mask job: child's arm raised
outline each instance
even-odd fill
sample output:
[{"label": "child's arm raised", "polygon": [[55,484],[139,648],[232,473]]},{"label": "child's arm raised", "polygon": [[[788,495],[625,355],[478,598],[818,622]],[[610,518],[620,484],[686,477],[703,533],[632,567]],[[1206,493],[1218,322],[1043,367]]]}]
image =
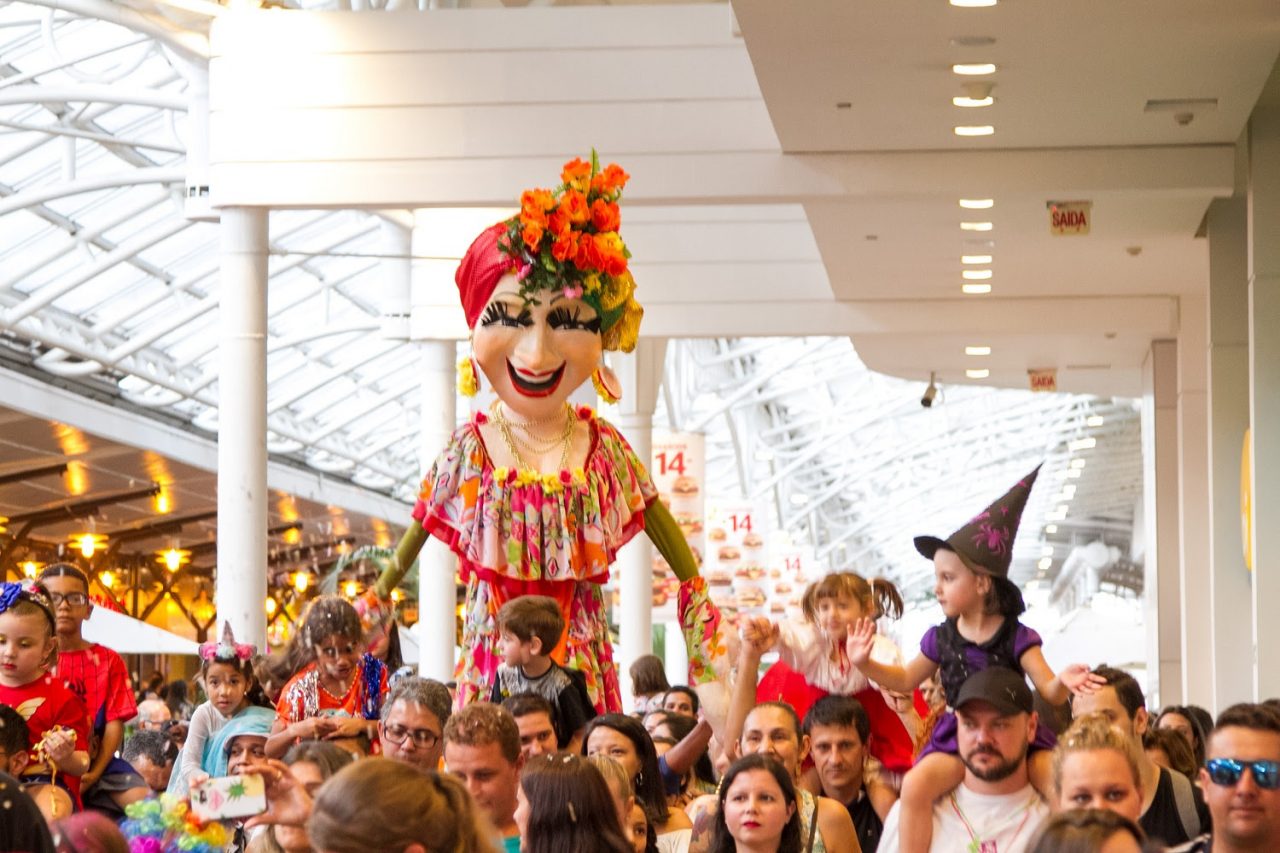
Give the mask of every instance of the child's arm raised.
[{"label": "child's arm raised", "polygon": [[1036,645],[1027,649],[1022,655],[1019,662],[1023,669],[1030,677],[1039,693],[1052,705],[1060,705],[1066,702],[1072,694],[1087,694],[1095,692],[1106,684],[1103,678],[1091,672],[1088,667],[1081,664],[1071,664],[1064,668],[1060,674],[1055,674],[1045,659],[1040,646]]},{"label": "child's arm raised", "polygon": [[764,653],[770,649],[776,640],[777,627],[766,619],[758,618],[743,624],[736,678],[725,726],[723,749],[731,761],[740,756],[740,743],[746,718],[756,703],[756,690],[758,685],[760,661]]},{"label": "child's arm raised", "polygon": [[871,657],[876,632],[874,620],[864,618],[849,627],[846,645],[846,652],[851,662],[866,676],[880,686],[899,693],[909,693],[937,671],[938,664],[919,654],[903,668],[874,661]]}]

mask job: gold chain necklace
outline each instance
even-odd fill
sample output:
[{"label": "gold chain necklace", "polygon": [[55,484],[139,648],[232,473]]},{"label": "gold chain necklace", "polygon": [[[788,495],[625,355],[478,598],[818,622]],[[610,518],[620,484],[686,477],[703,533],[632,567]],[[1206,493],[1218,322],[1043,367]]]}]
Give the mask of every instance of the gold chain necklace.
[{"label": "gold chain necklace", "polygon": [[[529,463],[521,452],[522,447],[536,458],[554,450],[557,446],[561,447],[559,466],[560,470],[567,470],[575,422],[572,408],[566,405],[564,426],[559,435],[542,440],[546,443],[540,447],[528,429],[531,424],[552,422],[553,417],[531,422],[517,423],[510,421],[503,413],[500,405],[495,401],[492,411],[493,420],[510,452],[520,468],[528,470],[537,470]],[[525,440],[513,432],[513,427],[521,430],[529,436],[529,440]]]}]

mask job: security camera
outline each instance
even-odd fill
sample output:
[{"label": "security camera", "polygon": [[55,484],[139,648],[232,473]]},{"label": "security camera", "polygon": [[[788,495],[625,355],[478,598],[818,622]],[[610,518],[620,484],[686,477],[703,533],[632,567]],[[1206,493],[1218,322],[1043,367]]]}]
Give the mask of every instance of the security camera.
[{"label": "security camera", "polygon": [[938,394],[938,390],[935,380],[935,374],[931,372],[930,381],[920,401],[922,407],[927,408],[931,408],[936,400]]}]

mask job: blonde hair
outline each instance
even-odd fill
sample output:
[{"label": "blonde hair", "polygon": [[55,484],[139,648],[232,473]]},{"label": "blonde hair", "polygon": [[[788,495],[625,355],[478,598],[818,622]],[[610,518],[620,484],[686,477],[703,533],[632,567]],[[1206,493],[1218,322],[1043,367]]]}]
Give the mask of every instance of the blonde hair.
[{"label": "blonde hair", "polygon": [[1055,790],[1060,794],[1062,787],[1062,770],[1067,756],[1074,753],[1101,750],[1112,750],[1123,756],[1132,774],[1136,789],[1141,790],[1140,758],[1131,739],[1114,727],[1104,714],[1094,713],[1077,718],[1059,739],[1052,755],[1052,773]]},{"label": "blonde hair", "polygon": [[435,853],[497,853],[490,840],[494,832],[480,816],[466,789],[455,778],[434,772],[426,772],[390,759],[375,757],[358,760],[337,773],[321,788],[306,828],[310,838],[323,841],[323,848],[332,853],[362,853],[369,850],[402,850],[414,842]]},{"label": "blonde hair", "polygon": [[817,606],[819,601],[830,598],[847,597],[857,601],[866,617],[876,620],[885,616],[894,619],[899,618],[903,611],[904,603],[895,585],[886,579],[877,577],[869,581],[856,572],[833,572],[807,586],[801,601],[802,613],[811,624],[817,621]]},{"label": "blonde hair", "polygon": [[587,759],[600,773],[612,793],[616,793],[618,799],[624,803],[632,798],[634,794],[631,780],[621,764],[609,756],[599,753]]}]

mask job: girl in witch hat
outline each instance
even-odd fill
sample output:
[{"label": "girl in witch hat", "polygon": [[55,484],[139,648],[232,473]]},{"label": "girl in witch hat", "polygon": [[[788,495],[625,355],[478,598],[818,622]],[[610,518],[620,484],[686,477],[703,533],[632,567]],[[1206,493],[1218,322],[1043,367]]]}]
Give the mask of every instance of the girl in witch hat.
[{"label": "girl in witch hat", "polygon": [[[887,689],[908,693],[939,672],[946,695],[954,698],[969,675],[992,666],[1006,667],[1030,678],[1041,695],[1052,704],[1064,704],[1072,692],[1088,694],[1103,684],[1082,664],[1072,664],[1056,675],[1044,659],[1039,634],[1017,621],[1025,607],[1020,590],[1008,578],[1014,539],[1030,490],[1039,472],[1039,466],[1003,496],[945,540],[930,536],[915,537],[916,550],[935,564],[935,593],[947,621],[928,630],[922,638],[919,655],[903,668],[877,662],[870,657],[876,630],[872,620],[863,619],[849,629],[847,656],[869,678]],[[900,808],[901,850],[907,851],[927,850],[931,842],[933,802],[961,783],[965,768],[957,753],[957,724],[953,712],[941,716],[916,764],[904,779]],[[1055,742],[1051,731],[1041,722],[1027,760],[1032,783],[1045,796],[1051,788],[1050,752]]]}]

